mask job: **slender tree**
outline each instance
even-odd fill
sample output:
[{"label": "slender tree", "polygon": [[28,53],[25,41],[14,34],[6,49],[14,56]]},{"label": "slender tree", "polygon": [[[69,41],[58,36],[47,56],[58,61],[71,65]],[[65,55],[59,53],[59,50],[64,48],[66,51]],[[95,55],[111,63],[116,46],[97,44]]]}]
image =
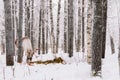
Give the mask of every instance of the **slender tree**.
[{"label": "slender tree", "polygon": [[68,49],[69,57],[72,57],[73,55],[73,38],[74,32],[73,34],[74,29],[73,22],[73,4],[74,0],[68,0]]},{"label": "slender tree", "polygon": [[59,31],[60,19],[60,14],[61,4],[61,0],[59,0],[58,3],[58,7],[57,20],[57,33],[56,37],[57,35],[56,44],[56,53],[58,53],[59,41],[59,37],[60,29]]},{"label": "slender tree", "polygon": [[106,38],[106,33],[107,21],[107,0],[102,0],[103,2],[102,1],[103,5],[102,10],[103,8],[102,15],[102,25],[103,27],[102,32],[103,32],[102,35],[103,33],[102,38],[102,58],[105,58],[105,50]]},{"label": "slender tree", "polygon": [[65,0],[64,1],[64,52],[67,53],[67,31],[68,19],[68,13],[67,8],[68,10],[67,2],[69,1]]},{"label": "slender tree", "polygon": [[17,32],[18,30],[18,59],[17,60],[20,64],[22,61],[22,55],[23,57],[22,53],[23,49],[22,51],[22,31],[23,17],[23,0],[21,0],[19,3],[19,24]]},{"label": "slender tree", "polygon": [[52,0],[50,0],[49,4],[50,6],[49,5],[50,9],[50,18],[51,30],[52,42],[52,51],[54,55],[55,53],[55,41],[54,28],[53,15]]},{"label": "slender tree", "polygon": [[[12,0],[12,22],[13,34],[13,44],[15,42],[15,2],[16,1]],[[15,52],[15,46],[13,45],[14,48],[13,48]],[[14,53],[14,55],[15,55],[15,54]]]},{"label": "slender tree", "polygon": [[77,38],[77,45],[76,43],[77,47],[77,52],[80,52],[81,44],[81,0],[78,0],[78,25]]},{"label": "slender tree", "polygon": [[88,4],[87,15],[87,61],[90,65],[92,61],[92,0],[88,0]]},{"label": "slender tree", "polygon": [[11,0],[4,0],[4,4],[5,14],[5,25],[6,39],[6,65],[9,66],[13,66],[14,65],[14,61],[13,57],[14,53],[14,49],[13,45],[14,45],[13,41],[14,37],[13,39],[13,33],[12,22],[11,18],[12,20],[11,9]]},{"label": "slender tree", "polygon": [[82,0],[82,52],[86,51],[85,50],[84,41],[85,40],[84,37],[85,39],[84,34],[84,27],[85,29],[84,24],[84,9],[85,5],[84,7],[85,3],[84,5],[84,0]]},{"label": "slender tree", "polygon": [[40,54],[41,42],[41,10],[40,8],[39,15],[39,31],[38,44],[38,54]]},{"label": "slender tree", "polygon": [[115,52],[115,50],[114,41],[112,36],[110,36],[111,50],[112,54],[116,53]]},{"label": "slender tree", "polygon": [[48,31],[49,25],[49,9],[48,2],[49,4],[48,0],[46,6],[47,9],[46,12],[47,10],[46,15],[47,16],[46,19],[47,17],[46,24],[46,55],[48,52],[48,48],[49,50],[48,43],[49,39],[48,38],[48,33],[49,29]]},{"label": "slender tree", "polygon": [[92,41],[92,75],[95,76],[101,76],[101,63],[102,63],[101,59],[102,55],[102,50],[101,52],[102,48],[102,26],[103,28],[102,23],[102,0],[93,0],[93,4],[91,5],[95,6],[93,8],[94,13],[93,16],[94,21],[93,19],[93,26]]},{"label": "slender tree", "polygon": [[41,21],[42,33],[42,54],[45,54],[45,1],[43,0],[41,0]]},{"label": "slender tree", "polygon": [[33,50],[34,48],[34,29],[33,31],[34,25],[34,0],[32,0],[31,3],[32,3],[31,14],[31,39]]}]

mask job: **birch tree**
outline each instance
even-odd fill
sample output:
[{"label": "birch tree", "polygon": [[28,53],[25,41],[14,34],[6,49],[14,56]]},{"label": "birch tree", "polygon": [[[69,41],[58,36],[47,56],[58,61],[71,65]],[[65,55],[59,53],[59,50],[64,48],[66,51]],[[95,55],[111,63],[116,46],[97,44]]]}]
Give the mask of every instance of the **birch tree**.
[{"label": "birch tree", "polygon": [[50,18],[51,30],[52,42],[52,51],[55,55],[55,41],[54,28],[53,16],[53,12],[51,11],[53,11],[52,4],[52,0],[50,0],[49,4],[50,6],[49,5],[50,9]]},{"label": "birch tree", "polygon": [[59,41],[59,37],[60,29],[59,31],[60,20],[60,16],[61,4],[61,0],[59,0],[58,3],[58,7],[57,20],[57,33],[56,37],[57,35],[56,44],[56,53],[58,53]]},{"label": "birch tree", "polygon": [[82,23],[81,19],[82,15],[81,17],[81,2],[83,1],[79,0],[78,1],[78,25],[77,38],[77,52],[80,52],[81,48],[80,50],[81,46],[81,21]]},{"label": "birch tree", "polygon": [[87,13],[87,61],[90,65],[92,61],[92,0],[88,0],[88,4]]}]

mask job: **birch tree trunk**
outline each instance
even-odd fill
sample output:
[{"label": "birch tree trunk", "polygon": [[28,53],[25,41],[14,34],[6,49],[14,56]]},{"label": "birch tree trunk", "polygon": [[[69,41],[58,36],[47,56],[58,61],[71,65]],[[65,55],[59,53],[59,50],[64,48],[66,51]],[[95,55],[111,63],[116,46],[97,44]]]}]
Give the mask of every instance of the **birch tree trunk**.
[{"label": "birch tree trunk", "polygon": [[13,33],[12,22],[11,18],[12,20],[11,16],[12,18],[11,11],[11,0],[4,0],[4,4],[5,14],[5,25],[6,39],[6,65],[9,66],[13,66],[14,64],[14,58],[13,57],[14,53],[14,49],[13,45],[14,45],[13,41],[14,37],[13,39]]},{"label": "birch tree trunk", "polygon": [[54,29],[53,17],[53,13],[52,10],[53,12],[52,4],[52,0],[50,0],[49,5],[50,3],[50,18],[51,30],[52,42],[53,40],[52,45],[52,51],[54,55],[56,53],[55,46],[55,42]]},{"label": "birch tree trunk", "polygon": [[34,0],[32,0],[31,3],[32,3],[31,14],[31,40],[33,49],[34,51],[34,42],[35,44],[34,39],[34,29],[33,31],[34,25]]},{"label": "birch tree trunk", "polygon": [[82,15],[81,17],[81,0],[78,0],[78,25],[77,38],[77,52],[80,52],[81,48],[81,21],[82,23],[81,19]]},{"label": "birch tree trunk", "polygon": [[90,65],[92,61],[92,0],[88,0],[88,4],[87,15],[87,61]]},{"label": "birch tree trunk", "polygon": [[61,0],[59,0],[58,4],[58,8],[57,19],[57,35],[56,35],[57,37],[56,41],[57,39],[56,44],[56,53],[58,53],[59,41],[59,37],[60,29],[59,31],[60,20],[60,16],[61,4]]},{"label": "birch tree trunk", "polygon": [[68,49],[69,57],[72,57],[73,55],[73,37],[74,33],[73,30],[74,32],[73,19],[73,4],[74,0],[68,0]]},{"label": "birch tree trunk", "polygon": [[20,64],[22,61],[22,57],[23,55],[22,52],[23,54],[22,50],[23,52],[22,47],[22,28],[23,24],[22,26],[23,22],[23,0],[21,0],[19,3],[19,24],[17,32],[18,30],[18,60],[17,60]]},{"label": "birch tree trunk", "polygon": [[102,48],[102,27],[103,29],[102,22],[102,1],[100,0],[93,0],[93,4],[91,5],[93,5],[93,9],[94,13],[93,18],[94,19],[93,22],[93,26],[92,41],[92,75],[95,76],[101,76],[101,63],[102,63],[101,59],[102,55],[102,50],[101,52]]}]

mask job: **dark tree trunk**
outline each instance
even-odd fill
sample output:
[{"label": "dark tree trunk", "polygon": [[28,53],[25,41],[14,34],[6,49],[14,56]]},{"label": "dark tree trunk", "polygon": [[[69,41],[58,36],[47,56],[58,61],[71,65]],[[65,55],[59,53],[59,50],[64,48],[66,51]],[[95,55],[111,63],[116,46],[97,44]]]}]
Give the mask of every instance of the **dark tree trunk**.
[{"label": "dark tree trunk", "polygon": [[65,0],[64,1],[64,52],[67,53],[68,52],[67,49],[67,31],[68,19],[68,10],[67,12],[68,7],[67,2],[69,1]]},{"label": "dark tree trunk", "polygon": [[100,0],[93,0],[93,9],[94,13],[93,18],[94,19],[93,22],[93,26],[92,41],[92,75],[95,76],[101,76],[101,66],[102,60],[101,62],[102,52],[102,27],[103,29],[102,24],[102,1]]},{"label": "dark tree trunk", "polygon": [[103,16],[102,21],[102,27],[103,25],[102,34],[103,34],[102,39],[102,58],[105,58],[105,50],[106,38],[106,33],[107,21],[107,0],[101,0],[103,1],[103,5],[102,18]]},{"label": "dark tree trunk", "polygon": [[38,44],[38,54],[40,54],[41,44],[41,10],[40,8],[39,17],[39,31]]},{"label": "dark tree trunk", "polygon": [[6,65],[9,66],[13,66],[14,64],[14,58],[13,57],[14,53],[14,49],[13,45],[14,45],[13,41],[14,37],[13,39],[13,33],[12,22],[11,18],[12,20],[11,16],[12,18],[11,11],[11,0],[4,0],[4,4],[5,14],[5,25],[6,39]]},{"label": "dark tree trunk", "polygon": [[73,55],[73,38],[74,32],[73,34],[74,29],[73,22],[73,4],[74,0],[68,0],[68,49],[69,57],[72,57]]},{"label": "dark tree trunk", "polygon": [[45,54],[45,4],[44,0],[42,0],[41,3],[41,21],[42,33],[42,54]]},{"label": "dark tree trunk", "polygon": [[[13,44],[15,42],[15,2],[16,1],[12,0],[12,22],[13,34]],[[14,48],[13,48],[15,52],[15,46],[13,45]],[[15,55],[15,54],[14,53],[14,55]]]},{"label": "dark tree trunk", "polygon": [[17,32],[18,30],[18,60],[17,60],[20,64],[22,61],[23,51],[22,53],[23,49],[22,51],[22,31],[23,17],[23,0],[21,0],[19,3],[19,24]]},{"label": "dark tree trunk", "polygon": [[116,53],[115,52],[115,50],[114,41],[112,36],[110,36],[111,50],[112,54]]},{"label": "dark tree trunk", "polygon": [[84,34],[84,9],[85,5],[84,7],[85,3],[84,5],[84,0],[82,0],[82,52],[86,51],[85,50],[84,41],[85,40],[84,37],[85,39]]}]

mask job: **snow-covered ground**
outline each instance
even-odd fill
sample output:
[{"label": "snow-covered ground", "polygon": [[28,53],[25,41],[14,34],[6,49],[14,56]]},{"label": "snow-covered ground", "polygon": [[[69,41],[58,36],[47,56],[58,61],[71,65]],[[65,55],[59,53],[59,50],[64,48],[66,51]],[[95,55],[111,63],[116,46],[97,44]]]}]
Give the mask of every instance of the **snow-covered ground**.
[{"label": "snow-covered ground", "polygon": [[[118,61],[117,57],[117,53],[113,55],[112,55],[108,53],[107,52],[106,57],[103,61],[102,64],[102,77],[95,77],[91,76],[91,66],[89,65],[85,62],[85,58],[83,59],[82,55],[84,54],[80,53],[73,53],[75,54],[73,58],[69,59],[67,54],[63,54],[62,52],[57,55],[63,58],[66,62],[66,64],[46,64],[48,65],[40,64],[35,64],[31,66],[29,66],[25,64],[20,64],[15,62],[15,65],[12,67],[6,67],[5,62],[5,55],[1,55],[0,58],[0,80],[120,80],[119,76]],[[40,60],[53,59],[54,56],[50,53],[43,56],[41,54],[40,57],[38,57]],[[109,47],[108,52],[109,52],[110,48]],[[35,57],[34,60],[36,60]]]}]

